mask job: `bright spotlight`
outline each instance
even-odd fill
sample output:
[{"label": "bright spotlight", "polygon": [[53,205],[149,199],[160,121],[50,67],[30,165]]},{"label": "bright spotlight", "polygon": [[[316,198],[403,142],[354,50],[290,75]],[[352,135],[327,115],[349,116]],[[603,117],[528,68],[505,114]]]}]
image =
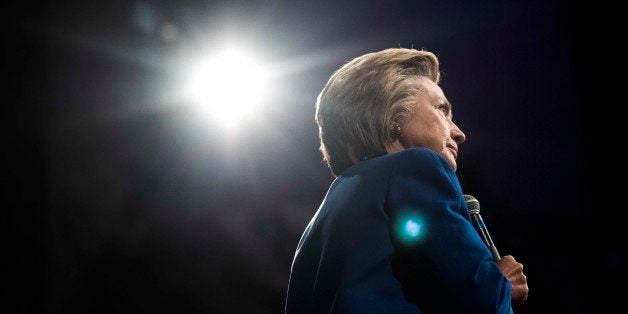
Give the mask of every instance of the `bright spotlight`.
[{"label": "bright spotlight", "polygon": [[195,68],[186,89],[186,94],[194,103],[198,105],[200,110],[210,114],[226,125],[231,125],[236,123],[248,114],[254,111],[261,103],[267,91],[268,74],[261,65],[251,58],[236,50],[226,50],[198,64]]}]

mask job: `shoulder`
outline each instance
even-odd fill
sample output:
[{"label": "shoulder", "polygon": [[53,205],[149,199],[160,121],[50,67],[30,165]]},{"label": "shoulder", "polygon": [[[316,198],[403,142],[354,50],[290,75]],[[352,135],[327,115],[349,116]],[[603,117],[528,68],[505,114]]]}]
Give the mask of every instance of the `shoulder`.
[{"label": "shoulder", "polygon": [[445,159],[441,155],[430,149],[422,147],[418,148],[413,148],[409,149],[389,155],[394,165],[394,169],[398,172],[418,172],[423,174],[427,174],[431,173],[444,175],[448,177],[455,176],[455,174]]},{"label": "shoulder", "polygon": [[423,147],[414,148],[406,149],[402,151],[387,155],[388,157],[397,161],[404,161],[408,162],[415,161],[421,161],[427,163],[432,163],[436,165],[441,163],[441,159],[444,163],[445,161],[439,154],[432,150],[428,148]]},{"label": "shoulder", "polygon": [[446,162],[439,154],[428,148],[421,147],[408,149],[398,152],[377,157],[358,163],[349,168],[342,173],[341,176],[346,176],[369,169],[399,168],[426,167],[434,167],[449,166]]},{"label": "shoulder", "polygon": [[422,183],[431,185],[436,184],[457,194],[461,194],[462,190],[456,174],[448,163],[441,155],[430,149],[422,147],[409,149],[389,155],[393,164],[391,176],[391,180],[394,181],[401,179],[407,183],[411,182],[417,184]]},{"label": "shoulder", "polygon": [[461,190],[456,175],[448,163],[441,155],[430,149],[423,147],[411,148],[398,152],[381,156],[361,162],[347,169],[338,177],[336,181],[348,180],[352,182],[355,177],[374,179],[366,181],[378,181],[383,180],[388,181],[396,177],[410,177],[420,180],[425,180],[433,182],[439,182],[448,181],[449,185],[453,185],[457,190]]}]

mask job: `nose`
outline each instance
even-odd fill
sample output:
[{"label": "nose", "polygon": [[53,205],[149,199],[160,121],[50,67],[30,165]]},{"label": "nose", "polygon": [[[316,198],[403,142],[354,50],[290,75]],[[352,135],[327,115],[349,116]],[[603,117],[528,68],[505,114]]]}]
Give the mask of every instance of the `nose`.
[{"label": "nose", "polygon": [[451,134],[451,138],[458,144],[462,144],[466,139],[466,136],[455,123],[452,122]]}]

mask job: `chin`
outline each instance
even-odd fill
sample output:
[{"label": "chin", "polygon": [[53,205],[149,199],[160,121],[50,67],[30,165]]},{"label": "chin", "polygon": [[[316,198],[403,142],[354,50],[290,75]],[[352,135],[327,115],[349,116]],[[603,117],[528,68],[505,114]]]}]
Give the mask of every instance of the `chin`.
[{"label": "chin", "polygon": [[457,168],[457,166],[455,162],[452,164],[450,164],[451,167],[454,172],[456,172]]},{"label": "chin", "polygon": [[451,159],[447,159],[448,163],[454,172],[456,172],[457,168],[457,164],[455,160]]}]

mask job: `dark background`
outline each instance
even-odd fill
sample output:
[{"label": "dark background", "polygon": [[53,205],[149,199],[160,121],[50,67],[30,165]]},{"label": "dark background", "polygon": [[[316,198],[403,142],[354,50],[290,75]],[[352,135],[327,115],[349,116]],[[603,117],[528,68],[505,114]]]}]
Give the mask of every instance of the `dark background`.
[{"label": "dark background", "polygon": [[[45,5],[3,4],[5,39],[3,58],[8,99],[3,113],[5,205],[6,272],[7,313],[98,313],[103,312],[238,313],[278,313],[282,311],[292,257],[301,232],[318,207],[333,177],[321,162],[313,119],[315,98],[332,72],[346,61],[367,52],[401,46],[433,50],[441,59],[444,91],[454,105],[455,119],[469,138],[462,147],[458,173],[465,191],[481,199],[485,220],[502,255],[511,254],[524,263],[531,290],[529,300],[517,313],[581,313],[612,308],[619,303],[619,294],[606,287],[626,273],[618,221],[604,211],[593,191],[609,167],[598,168],[593,158],[599,151],[619,155],[612,147],[600,149],[595,128],[601,115],[611,114],[595,92],[596,62],[605,62],[594,52],[601,40],[583,35],[590,29],[590,14],[564,1],[151,1],[91,3],[72,1]],[[283,72],[274,82],[274,94],[262,116],[227,134],[218,126],[194,114],[187,103],[174,96],[184,74],[179,66],[205,47],[217,47],[233,38]]]}]

